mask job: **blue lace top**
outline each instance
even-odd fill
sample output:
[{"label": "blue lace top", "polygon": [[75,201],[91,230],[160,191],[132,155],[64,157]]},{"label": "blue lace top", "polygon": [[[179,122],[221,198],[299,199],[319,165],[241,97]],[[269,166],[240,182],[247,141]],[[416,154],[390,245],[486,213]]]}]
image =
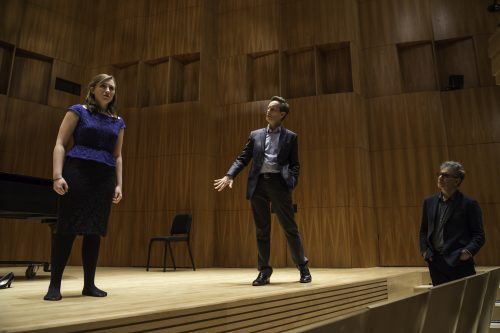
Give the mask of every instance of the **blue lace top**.
[{"label": "blue lace top", "polygon": [[91,160],[106,164],[113,167],[116,166],[116,160],[113,154],[120,129],[125,128],[125,123],[121,117],[115,118],[97,112],[91,113],[80,104],[69,107],[69,111],[73,112],[79,116],[79,120],[73,134],[74,141],[74,145],[67,154],[68,157]]}]

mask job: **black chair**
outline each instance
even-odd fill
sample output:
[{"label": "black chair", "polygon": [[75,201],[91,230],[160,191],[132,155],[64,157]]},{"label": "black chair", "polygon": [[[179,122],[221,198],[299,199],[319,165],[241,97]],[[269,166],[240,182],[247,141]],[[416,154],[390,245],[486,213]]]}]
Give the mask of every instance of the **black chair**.
[{"label": "black chair", "polygon": [[161,241],[165,243],[163,263],[163,272],[167,271],[166,270],[166,259],[168,250],[170,250],[170,257],[173,263],[174,271],[177,268],[175,262],[170,244],[172,242],[178,242],[183,241],[187,242],[187,245],[192,265],[193,270],[195,270],[195,266],[191,250],[189,241],[190,237],[190,231],[192,222],[192,218],[191,214],[177,214],[174,218],[170,231],[170,236],[155,236],[150,239],[149,246],[147,264],[146,270],[149,271],[150,265],[150,260],[151,250],[153,242],[157,241]]}]

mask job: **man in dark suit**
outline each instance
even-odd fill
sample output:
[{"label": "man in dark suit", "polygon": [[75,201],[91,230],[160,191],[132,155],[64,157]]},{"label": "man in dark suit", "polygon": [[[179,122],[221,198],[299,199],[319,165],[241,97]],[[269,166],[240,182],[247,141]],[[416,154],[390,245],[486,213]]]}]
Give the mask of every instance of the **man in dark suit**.
[{"label": "man in dark suit", "polygon": [[433,285],[437,285],[475,274],[473,258],[485,242],[485,237],[482,222],[482,215],[480,207],[477,201],[461,193],[458,188],[465,177],[465,170],[459,162],[447,161],[441,165],[437,183],[440,192],[424,200],[422,218],[420,230],[420,246],[421,254],[428,265]]},{"label": "man in dark suit", "polygon": [[294,218],[294,210],[292,202],[292,191],[298,184],[299,168],[297,134],[283,127],[282,122],[289,113],[289,106],[283,97],[273,96],[267,108],[266,119],[269,126],[251,132],[245,147],[228,171],[225,177],[214,181],[215,190],[221,191],[227,186],[232,188],[233,180],[249,162],[253,157],[253,162],[248,176],[247,191],[247,199],[250,199],[256,230],[258,253],[258,264],[259,274],[252,284],[256,286],[261,286],[269,283],[273,268],[269,265],[270,249],[271,214],[270,203],[277,215],[286,237],[292,257],[300,272],[300,283],[309,283],[312,279],[307,265],[308,260],[305,256],[298,228]]}]

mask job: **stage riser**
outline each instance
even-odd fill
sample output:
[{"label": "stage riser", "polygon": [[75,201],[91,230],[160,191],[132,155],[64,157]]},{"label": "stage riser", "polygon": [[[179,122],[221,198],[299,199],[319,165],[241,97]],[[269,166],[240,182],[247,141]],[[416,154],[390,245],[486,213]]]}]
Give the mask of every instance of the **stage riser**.
[{"label": "stage riser", "polygon": [[145,316],[105,322],[95,322],[85,325],[78,325],[49,331],[54,332],[86,331],[90,330],[100,332],[135,332],[147,330],[149,332],[227,332],[279,332],[342,315],[364,308],[370,304],[386,300],[388,297],[387,280],[378,280],[346,286],[338,286],[308,291],[293,292],[283,295],[232,302],[205,307],[174,311]]},{"label": "stage riser", "polygon": [[[210,320],[191,325],[180,327],[168,328],[168,331],[175,332],[184,332],[194,330],[198,332],[208,332],[235,331],[242,330],[242,332],[261,332],[274,327],[289,324],[290,322],[310,319],[319,315],[328,314],[335,316],[357,310],[361,308],[365,307],[369,304],[386,299],[386,294],[382,292],[368,299],[364,296],[353,297],[354,302],[345,303],[338,301],[332,301],[321,304],[314,302],[307,302],[304,304],[293,304],[283,307],[258,311],[250,314],[220,318],[224,322]],[[303,326],[301,322],[298,326]]]}]

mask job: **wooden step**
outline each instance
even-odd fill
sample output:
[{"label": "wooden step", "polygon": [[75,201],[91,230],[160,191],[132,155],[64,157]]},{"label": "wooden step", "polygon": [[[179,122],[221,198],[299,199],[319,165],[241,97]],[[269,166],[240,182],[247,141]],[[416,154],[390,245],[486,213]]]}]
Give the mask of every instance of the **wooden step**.
[{"label": "wooden step", "polygon": [[490,326],[489,333],[500,333],[500,323],[492,323]]},{"label": "wooden step", "polygon": [[420,285],[414,286],[413,290],[415,294],[416,293],[428,291],[432,288],[432,285],[428,284],[423,284],[425,285]]},{"label": "wooden step", "polygon": [[[94,329],[99,328],[100,332],[133,332],[146,330],[151,331],[185,332],[189,331],[202,332],[228,331],[235,332],[282,332],[316,322],[329,319],[365,308],[371,304],[387,300],[388,296],[387,281],[383,279],[306,291],[293,292],[269,297],[262,297],[184,310],[172,311],[150,315],[104,322],[87,324],[87,328]],[[67,330],[78,330],[78,326],[71,326]]]},{"label": "wooden step", "polygon": [[497,321],[500,321],[500,301],[496,301],[494,307],[493,311],[492,312],[492,322],[493,320]]}]

